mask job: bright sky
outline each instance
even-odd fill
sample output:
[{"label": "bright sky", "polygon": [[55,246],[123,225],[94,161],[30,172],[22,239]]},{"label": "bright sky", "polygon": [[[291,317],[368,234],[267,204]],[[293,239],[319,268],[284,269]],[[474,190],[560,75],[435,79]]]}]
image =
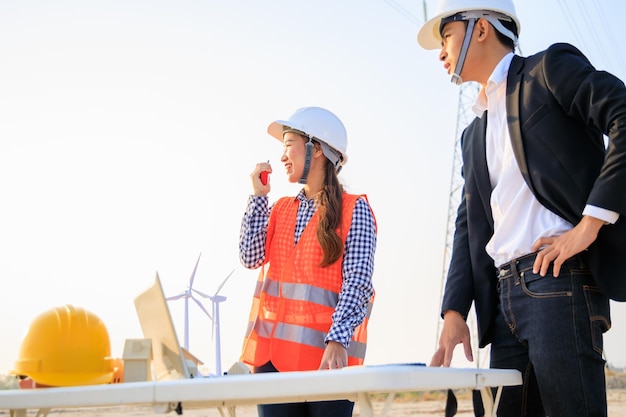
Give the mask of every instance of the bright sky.
[{"label": "bright sky", "polygon": [[[377,296],[371,320],[367,363],[429,362],[436,343],[459,89],[450,83],[434,51],[423,51],[415,39],[423,17],[422,0],[217,1],[213,0],[58,1],[30,0],[0,4],[0,329],[0,374],[9,370],[17,358],[21,338],[32,319],[45,310],[68,303],[94,311],[108,326],[114,356],[121,356],[125,339],[142,337],[132,299],[151,284],[158,270],[167,296],[184,291],[197,257],[202,253],[194,287],[210,295],[232,270],[236,270],[220,292],[229,298],[221,306],[222,366],[226,370],[239,356],[257,271],[244,270],[238,262],[239,223],[251,188],[249,176],[256,162],[270,160],[273,165],[271,200],[297,193],[299,186],[288,184],[280,163],[281,145],[266,133],[267,124],[305,106],[325,106],[344,120],[349,136],[349,162],[341,174],[348,191],[367,194],[378,221],[379,231],[374,280]],[[522,54],[529,55],[561,40],[576,44],[598,66],[626,79],[623,17],[626,4],[609,0],[517,0]],[[190,306],[190,350],[214,369],[214,351],[210,320],[194,305]],[[606,356],[611,364],[626,365],[626,305],[613,303],[613,328],[605,337]],[[183,301],[169,304],[181,343],[183,339]],[[456,366],[463,366],[461,349],[456,351]],[[436,1],[426,1],[428,11],[434,14]]]}]

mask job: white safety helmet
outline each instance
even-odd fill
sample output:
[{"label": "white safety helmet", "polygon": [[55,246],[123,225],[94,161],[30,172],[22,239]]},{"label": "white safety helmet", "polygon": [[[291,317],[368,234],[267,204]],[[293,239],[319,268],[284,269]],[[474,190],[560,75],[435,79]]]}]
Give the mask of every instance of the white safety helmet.
[{"label": "white safety helmet", "polygon": [[303,133],[311,139],[315,140],[321,143],[325,155],[338,170],[347,163],[347,135],[345,127],[339,118],[330,111],[320,107],[305,107],[297,110],[290,116],[288,120],[277,120],[271,123],[268,127],[268,133],[282,143],[283,141],[283,135],[286,131],[295,130]]},{"label": "white safety helmet", "polygon": [[[517,45],[517,36],[503,26],[498,19],[513,20],[516,26],[518,36],[521,30],[520,22],[516,14],[515,8],[512,0],[440,0],[435,17],[428,20],[419,31],[417,38],[419,44],[425,49],[440,49],[442,41],[441,34],[441,26],[442,20],[458,15],[454,20],[468,20],[472,18],[486,18],[499,32],[512,39]],[[477,12],[487,12],[485,13],[475,13]]]},{"label": "white safety helmet", "polygon": [[500,20],[513,21],[516,26],[517,33],[519,33],[520,27],[512,0],[440,0],[437,15],[425,23],[418,33],[417,39],[421,46],[427,49],[434,49],[441,48],[442,41],[441,34],[444,24],[454,21],[468,21],[464,37],[456,64],[451,77],[451,82],[458,85],[464,83],[461,74],[468,51],[475,24],[479,19],[483,18],[490,22],[496,30],[511,39],[516,46],[518,40],[517,34],[505,27]]}]

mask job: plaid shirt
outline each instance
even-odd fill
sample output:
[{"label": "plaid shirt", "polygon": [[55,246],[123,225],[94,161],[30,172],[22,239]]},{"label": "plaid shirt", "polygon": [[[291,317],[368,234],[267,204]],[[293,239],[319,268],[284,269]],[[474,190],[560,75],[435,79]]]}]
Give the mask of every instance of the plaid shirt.
[{"label": "plaid shirt", "polygon": [[[358,198],[354,208],[352,222],[345,244],[342,267],[343,281],[338,303],[332,316],[333,323],[324,341],[337,341],[347,348],[355,328],[361,324],[367,313],[368,303],[374,292],[372,281],[376,243],[376,231],[374,218],[367,202],[364,198]],[[265,244],[269,215],[273,207],[268,207],[268,196],[249,196],[247,208],[242,220],[239,246],[240,260],[243,266],[250,269],[255,269],[263,265],[265,257]],[[295,197],[299,201],[294,238],[294,245],[297,243],[304,229],[315,212],[317,207],[314,199],[307,200],[303,190]]]}]

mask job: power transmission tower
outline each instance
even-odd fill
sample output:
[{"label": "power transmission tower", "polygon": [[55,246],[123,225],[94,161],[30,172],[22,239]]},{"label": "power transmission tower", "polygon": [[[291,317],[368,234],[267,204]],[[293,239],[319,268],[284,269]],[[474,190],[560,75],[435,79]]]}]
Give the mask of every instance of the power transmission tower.
[{"label": "power transmission tower", "polygon": [[[474,113],[471,111],[471,107],[475,100],[480,88],[477,83],[461,83],[458,103],[452,168],[450,184],[445,246],[444,251],[442,277],[440,287],[440,295],[439,300],[442,301],[444,288],[451,258],[452,249],[455,227],[456,213],[461,200],[461,195],[463,183],[461,175],[462,161],[460,141],[461,135],[463,131],[475,117]],[[471,309],[468,319],[468,324],[470,328],[473,352],[476,359],[476,367],[480,367],[483,362],[481,357],[481,353],[478,347],[478,339],[477,328],[474,309]],[[443,323],[443,320],[439,317],[435,342],[435,350],[437,349]],[[426,1],[422,0],[424,18],[424,22],[428,21],[428,15]]]},{"label": "power transmission tower", "polygon": [[[463,182],[461,175],[462,162],[460,138],[463,131],[475,117],[474,113],[471,111],[471,107],[475,100],[479,89],[479,85],[475,83],[461,83],[458,102],[452,170],[450,184],[446,236],[443,261],[443,267],[440,291],[440,301],[443,297],[443,292],[451,258],[456,216],[458,207],[461,202]],[[475,318],[475,314],[472,309],[468,318],[472,341],[472,347],[476,361],[476,366],[480,367],[482,363],[481,353],[478,348],[478,338]],[[443,323],[442,319],[439,318],[435,343],[435,348],[438,348],[438,342]]]}]

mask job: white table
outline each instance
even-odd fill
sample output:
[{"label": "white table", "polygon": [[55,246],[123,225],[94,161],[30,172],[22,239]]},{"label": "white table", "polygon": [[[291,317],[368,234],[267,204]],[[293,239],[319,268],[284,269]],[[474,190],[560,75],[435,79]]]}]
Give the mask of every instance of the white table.
[{"label": "white table", "polygon": [[[45,416],[51,408],[94,407],[137,404],[152,405],[156,412],[165,413],[174,410],[179,403],[185,408],[218,408],[222,416],[235,416],[235,405],[346,399],[357,401],[363,417],[373,417],[374,413],[370,398],[372,394],[389,393],[382,415],[386,415],[396,393],[467,388],[481,390],[486,415],[494,415],[502,387],[522,384],[519,371],[470,368],[435,368],[410,364],[391,364],[350,367],[339,370],[315,371],[237,375],[165,381],[138,382],[103,385],[23,390],[0,391],[0,409],[9,409],[11,416],[25,417],[28,409],[39,409],[37,416]],[[492,396],[491,387],[498,388],[496,398]]]}]

